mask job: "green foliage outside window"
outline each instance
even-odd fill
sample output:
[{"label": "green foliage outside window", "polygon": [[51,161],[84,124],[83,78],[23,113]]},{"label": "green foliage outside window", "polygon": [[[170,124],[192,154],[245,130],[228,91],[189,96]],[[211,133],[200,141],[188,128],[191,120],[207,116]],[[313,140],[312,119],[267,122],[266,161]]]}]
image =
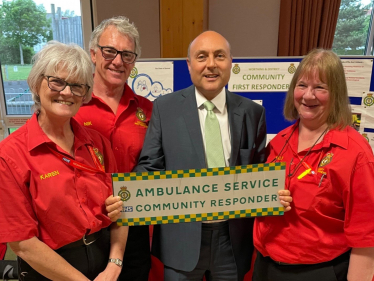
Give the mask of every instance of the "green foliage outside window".
[{"label": "green foliage outside window", "polygon": [[[20,62],[20,53],[19,46],[13,45],[11,45],[4,40],[1,40],[3,38],[0,38],[0,51],[1,49],[0,56],[0,61],[2,65],[6,65],[18,63]],[[24,61],[24,64],[31,64],[31,61],[33,54],[34,56],[34,52],[33,48],[23,46],[22,49]]]},{"label": "green foliage outside window", "polygon": [[332,50],[340,55],[364,55],[366,41],[369,30],[369,25],[371,16],[369,12],[368,14],[371,5],[363,6],[360,0],[342,0],[341,3],[333,44]]},{"label": "green foliage outside window", "polygon": [[8,1],[4,0],[0,6],[0,24],[1,36],[0,41],[3,46],[5,45],[11,49],[18,48],[19,53],[17,61],[12,61],[13,64],[24,64],[25,59],[29,59],[30,52],[26,51],[26,54],[23,53],[24,47],[32,47],[37,44],[50,39],[52,35],[51,26],[51,21],[46,18],[46,11],[43,5],[37,5],[31,0],[18,0]]}]

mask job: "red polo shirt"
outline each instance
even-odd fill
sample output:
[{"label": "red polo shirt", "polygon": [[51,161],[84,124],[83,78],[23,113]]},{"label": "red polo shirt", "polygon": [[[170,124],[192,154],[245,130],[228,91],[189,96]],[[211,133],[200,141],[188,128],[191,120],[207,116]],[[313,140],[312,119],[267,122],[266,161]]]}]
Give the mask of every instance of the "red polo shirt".
[{"label": "red polo shirt", "polygon": [[[25,240],[35,236],[52,248],[56,249],[82,238],[85,233],[93,233],[110,225],[112,221],[106,216],[105,199],[112,194],[111,174],[86,172],[67,165],[49,150],[48,146],[64,155],[64,151],[51,141],[42,130],[38,123],[36,113],[28,122],[1,142],[0,149],[0,242],[9,242]],[[71,124],[75,136],[74,141],[75,160],[91,167],[96,167],[88,147],[90,145],[97,149],[103,156],[106,173],[117,172],[116,165],[109,141],[97,132],[80,126],[73,118]]]},{"label": "red polo shirt", "polygon": [[[372,209],[374,205],[374,159],[372,150],[367,141],[350,126],[341,131],[332,129],[325,136],[322,142],[316,145],[304,160],[316,173],[307,175],[298,180],[299,175],[307,169],[303,165],[299,165],[298,169],[294,171],[300,161],[309,149],[297,153],[298,135],[298,127],[290,138],[290,135],[296,124],[280,132],[268,145],[269,153],[268,161],[272,161],[276,156],[281,161],[287,162],[286,181],[293,197],[292,210],[281,216],[256,218],[254,230],[254,245],[265,256],[270,256],[273,260],[288,263],[314,264],[331,260],[350,249],[356,247],[374,247],[374,225],[372,221]],[[288,177],[287,175],[294,172],[294,176]],[[284,144],[289,137],[289,144]],[[284,145],[283,152],[279,153]]]},{"label": "red polo shirt", "polygon": [[110,140],[115,156],[119,172],[131,172],[136,165],[142,148],[145,136],[151,115],[153,103],[146,98],[136,95],[126,83],[125,88],[120,101],[118,109],[115,115],[110,107],[101,99],[93,94],[92,99],[88,104],[84,104],[79,110],[75,117],[74,117],[80,124],[98,131]]}]

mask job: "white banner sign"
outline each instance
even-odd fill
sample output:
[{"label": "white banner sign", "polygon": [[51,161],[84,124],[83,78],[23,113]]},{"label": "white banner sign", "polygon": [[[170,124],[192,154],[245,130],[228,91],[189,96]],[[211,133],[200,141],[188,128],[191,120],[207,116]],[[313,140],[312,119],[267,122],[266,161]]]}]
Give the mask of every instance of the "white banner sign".
[{"label": "white banner sign", "polygon": [[212,220],[273,215],[282,215],[284,209],[279,201],[277,191],[283,189],[285,184],[285,163],[271,163],[243,166],[195,170],[161,171],[155,172],[116,174],[112,175],[114,195],[119,195],[123,202],[123,208],[120,220],[116,222],[121,225],[145,225]]}]

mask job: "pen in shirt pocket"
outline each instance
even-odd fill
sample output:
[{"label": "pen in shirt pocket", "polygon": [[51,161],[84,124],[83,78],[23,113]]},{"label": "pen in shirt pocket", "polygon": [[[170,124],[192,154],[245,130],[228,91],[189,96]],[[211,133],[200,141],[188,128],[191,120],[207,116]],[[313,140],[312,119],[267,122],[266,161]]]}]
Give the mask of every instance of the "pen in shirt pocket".
[{"label": "pen in shirt pocket", "polygon": [[318,168],[318,171],[317,172],[322,174],[321,179],[320,179],[318,187],[320,187],[322,183],[323,179],[326,175],[326,173],[323,168]]}]

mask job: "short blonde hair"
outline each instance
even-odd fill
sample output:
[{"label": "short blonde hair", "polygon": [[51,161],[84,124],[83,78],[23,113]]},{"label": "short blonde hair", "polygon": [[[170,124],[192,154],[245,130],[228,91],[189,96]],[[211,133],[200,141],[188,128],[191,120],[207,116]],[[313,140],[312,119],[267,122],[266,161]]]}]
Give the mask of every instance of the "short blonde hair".
[{"label": "short blonde hair", "polygon": [[32,58],[33,65],[27,80],[34,103],[34,110],[36,111],[40,109],[40,100],[38,92],[45,75],[55,75],[62,70],[66,71],[68,75],[65,79],[73,78],[90,87],[89,91],[84,98],[84,103],[91,101],[93,81],[93,69],[91,60],[87,53],[79,46],[75,44],[65,44],[55,41],[50,41]]},{"label": "short blonde hair", "polygon": [[352,117],[349,102],[347,86],[343,66],[339,57],[333,51],[322,49],[315,49],[306,55],[299,65],[292,79],[285,101],[283,113],[286,119],[292,122],[300,117],[294,104],[294,90],[299,79],[306,76],[308,77],[318,73],[320,80],[328,86],[330,102],[329,115],[328,113],[327,123],[330,128],[338,128],[342,129],[352,124]]}]

